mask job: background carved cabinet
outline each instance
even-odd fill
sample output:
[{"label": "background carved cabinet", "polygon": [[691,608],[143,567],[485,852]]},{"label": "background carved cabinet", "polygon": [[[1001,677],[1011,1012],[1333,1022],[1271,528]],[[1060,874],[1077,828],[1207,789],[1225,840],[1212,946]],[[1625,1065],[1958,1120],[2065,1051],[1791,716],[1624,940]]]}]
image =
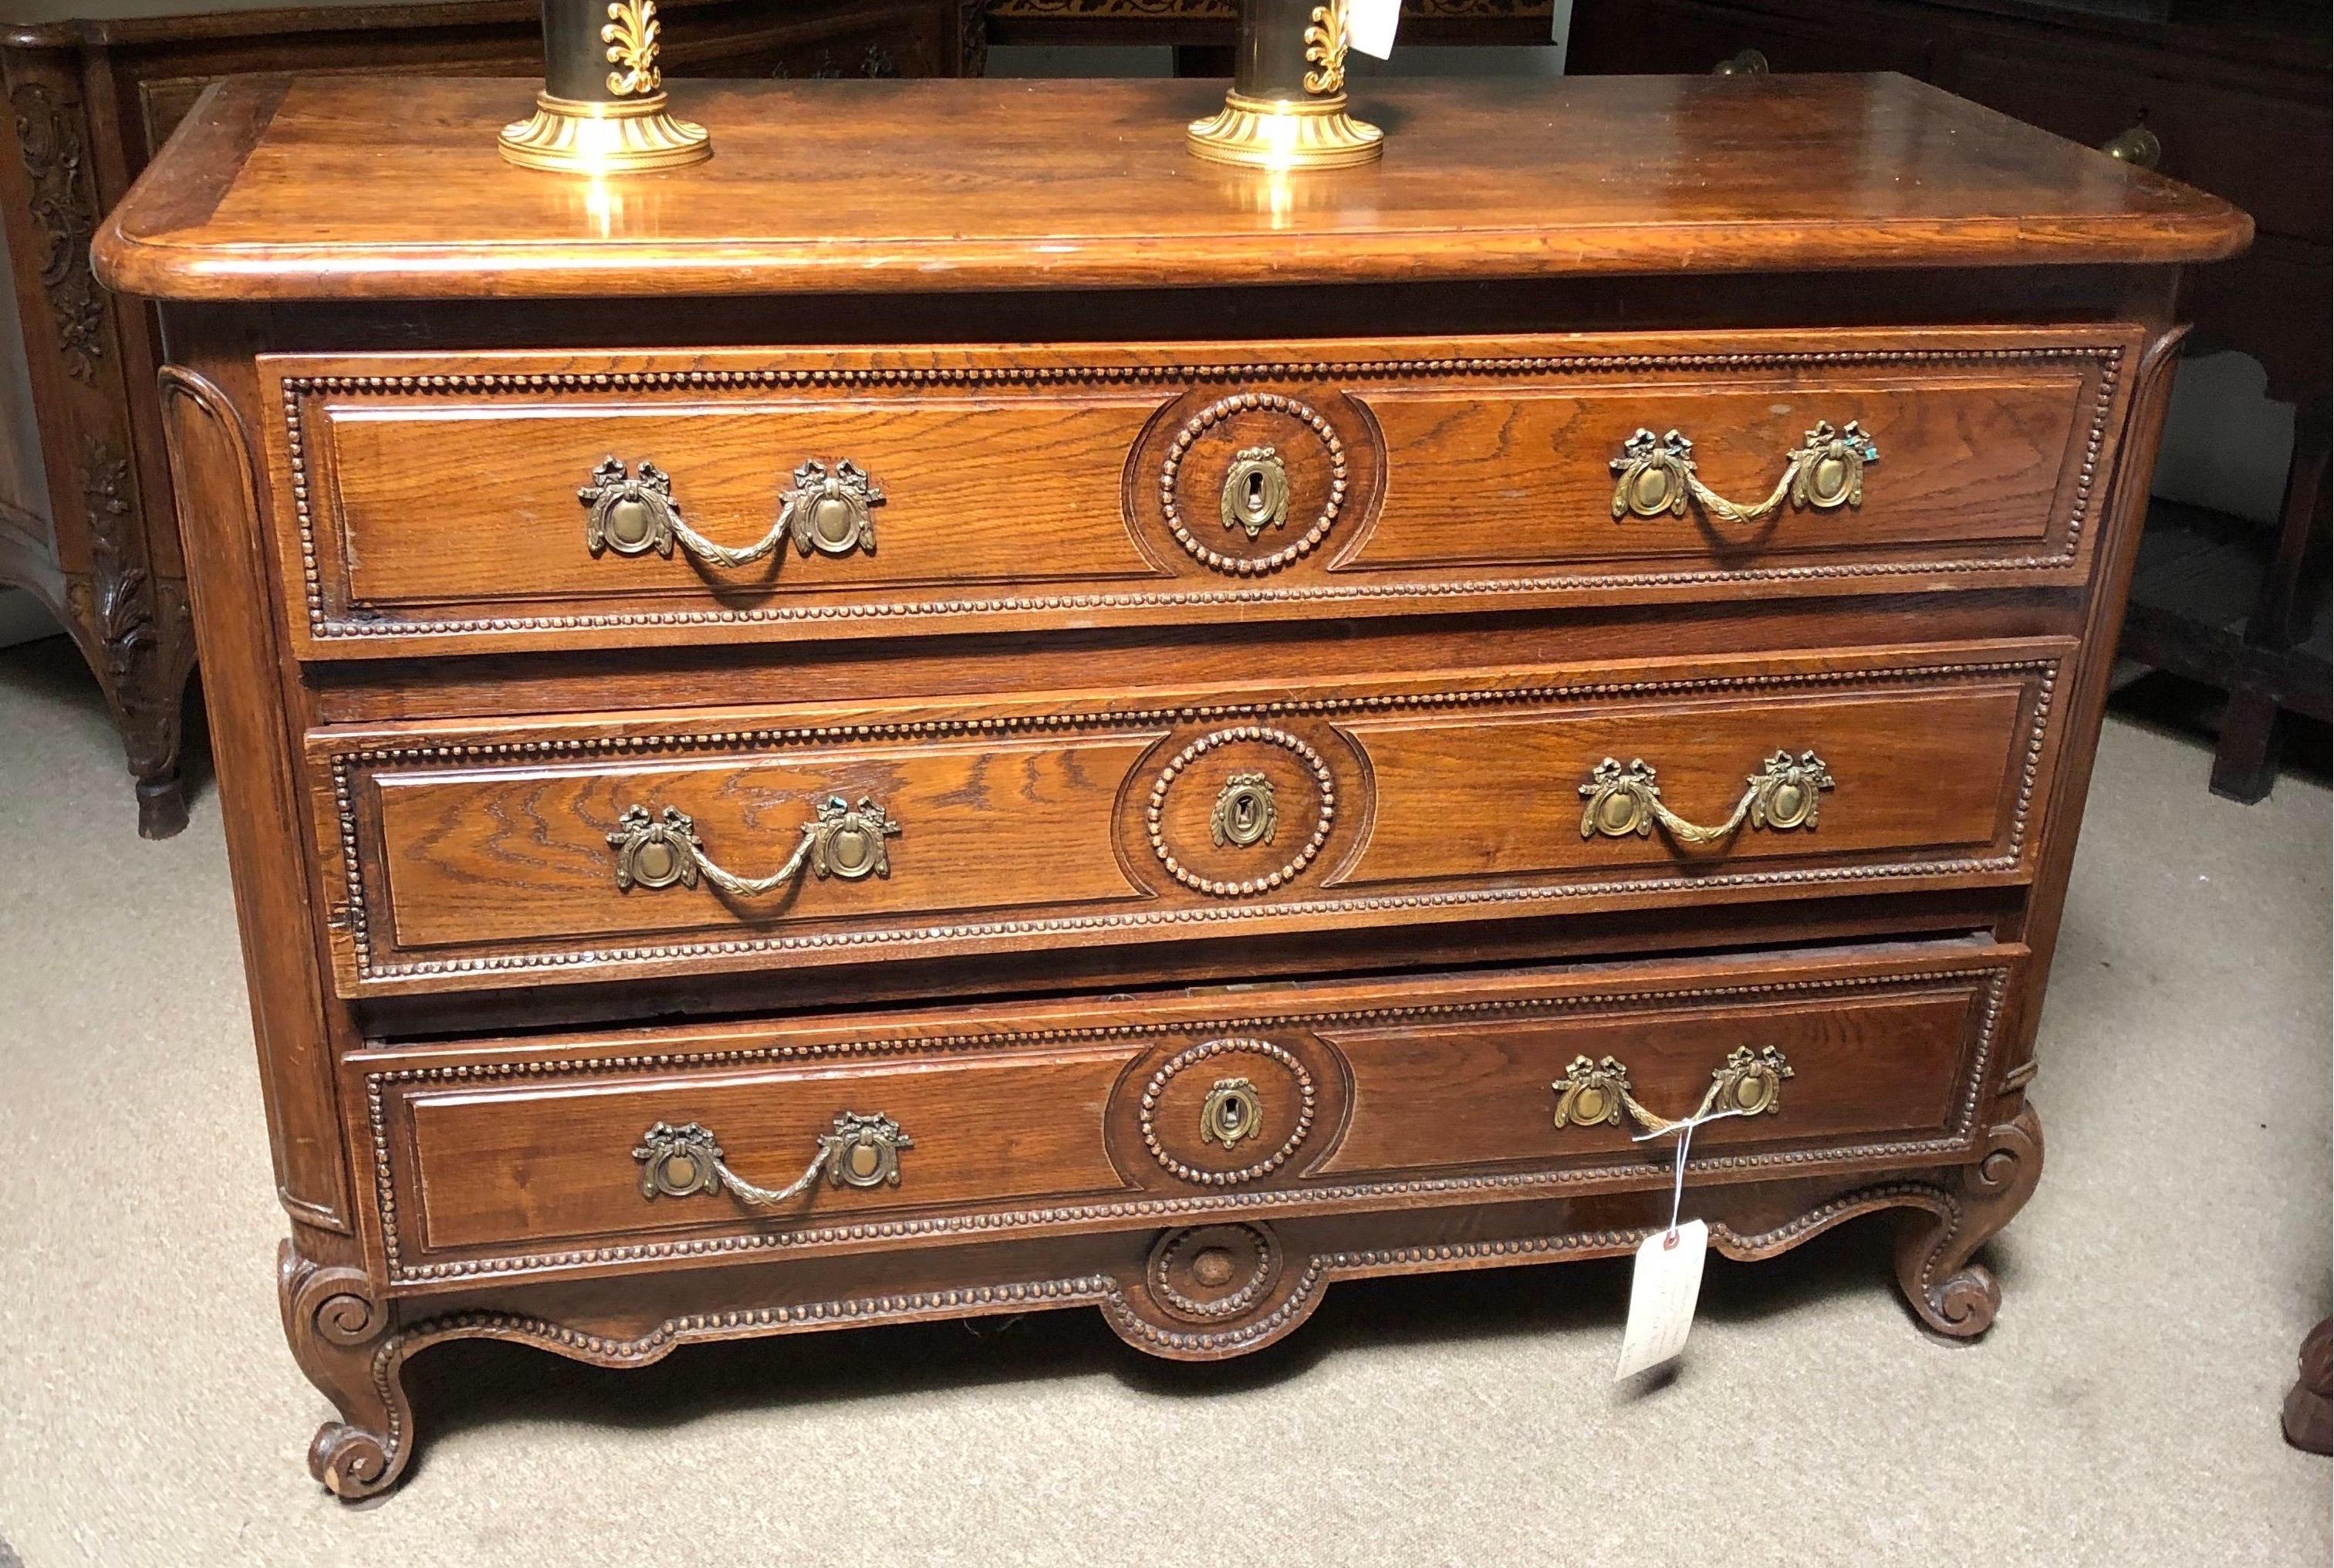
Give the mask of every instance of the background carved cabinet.
[{"label": "background carved cabinet", "polygon": [[[0,388],[0,582],[30,589],[67,628],[99,678],[125,742],[143,834],[167,837],[185,823],[178,760],[181,702],[195,656],[178,535],[153,381],[163,357],[155,312],[102,290],[91,270],[88,250],[101,214],[122,195],[207,85],[227,73],[267,70],[540,76],[540,6],[519,0],[211,10],[193,15],[152,16],[135,5],[66,3],[10,5],[0,26],[0,79],[7,96],[14,156],[0,156],[0,200],[30,382]],[[966,0],[666,0],[666,69],[673,75],[803,77],[952,75],[979,59],[980,15]]]}]

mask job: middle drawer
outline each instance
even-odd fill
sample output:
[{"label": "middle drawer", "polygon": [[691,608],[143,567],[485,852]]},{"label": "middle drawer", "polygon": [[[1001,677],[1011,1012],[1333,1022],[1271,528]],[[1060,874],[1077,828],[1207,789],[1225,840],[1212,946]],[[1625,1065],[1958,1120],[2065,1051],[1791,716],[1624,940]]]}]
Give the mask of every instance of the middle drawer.
[{"label": "middle drawer", "polygon": [[348,997],[832,963],[1356,927],[1883,888],[1999,884],[2027,878],[2059,745],[2052,695],[2070,643],[2030,639],[1977,644],[1343,679],[1333,684],[1131,692],[1121,696],[916,701],[318,730],[307,740],[339,991]]}]

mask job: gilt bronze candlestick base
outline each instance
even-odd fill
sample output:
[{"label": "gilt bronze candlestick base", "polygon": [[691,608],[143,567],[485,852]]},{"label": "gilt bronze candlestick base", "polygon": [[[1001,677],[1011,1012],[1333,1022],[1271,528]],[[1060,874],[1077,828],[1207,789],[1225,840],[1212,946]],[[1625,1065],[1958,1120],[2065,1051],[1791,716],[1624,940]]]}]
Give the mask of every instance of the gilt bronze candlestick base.
[{"label": "gilt bronze candlestick base", "polygon": [[506,126],[497,141],[503,158],[523,167],[600,175],[643,172],[690,164],[711,156],[710,140],[704,127],[671,116],[657,63],[661,32],[653,0],[545,0],[545,83],[530,119]]},{"label": "gilt bronze candlestick base", "polygon": [[1350,117],[1344,86],[1348,24],[1345,0],[1244,0],[1234,82],[1222,111],[1188,126],[1187,141],[1194,154],[1214,161],[1269,169],[1327,169],[1366,163],[1383,155],[1383,134],[1378,128]]}]

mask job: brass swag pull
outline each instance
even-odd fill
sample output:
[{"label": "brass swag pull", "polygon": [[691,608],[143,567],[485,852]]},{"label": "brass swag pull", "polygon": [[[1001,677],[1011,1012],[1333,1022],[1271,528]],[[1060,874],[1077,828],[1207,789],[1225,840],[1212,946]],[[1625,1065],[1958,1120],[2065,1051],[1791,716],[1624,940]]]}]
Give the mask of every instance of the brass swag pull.
[{"label": "brass swag pull", "polygon": [[913,1142],[888,1115],[844,1112],[835,1117],[833,1131],[817,1135],[818,1151],[798,1178],[781,1189],[766,1189],[746,1181],[724,1164],[723,1151],[708,1128],[694,1122],[675,1126],[660,1121],[649,1128],[632,1156],[641,1164],[641,1188],[644,1200],[724,1189],[741,1201],[758,1207],[782,1205],[809,1189],[824,1170],[833,1186],[863,1188],[900,1185],[899,1153],[914,1147]]},{"label": "brass swag pull", "polygon": [[1624,444],[1622,455],[1609,462],[1616,481],[1612,505],[1612,517],[1657,518],[1665,512],[1683,518],[1690,498],[1713,516],[1737,525],[1754,525],[1775,514],[1787,498],[1795,508],[1833,509],[1842,505],[1861,507],[1863,469],[1880,460],[1877,447],[1853,420],[1837,431],[1823,421],[1807,432],[1804,445],[1788,453],[1785,469],[1768,498],[1746,508],[1717,495],[1700,481],[1692,454],[1693,442],[1675,429],[1657,440],[1649,429],[1639,428]]},{"label": "brass swag pull", "polygon": [[748,879],[729,872],[709,857],[689,816],[670,805],[652,818],[647,807],[634,803],[621,815],[618,831],[606,835],[616,852],[615,879],[619,888],[697,887],[700,876],[737,897],[762,896],[795,881],[806,865],[819,876],[857,880],[871,875],[889,877],[887,838],[900,835],[902,828],[872,799],[863,796],[854,808],[840,796],[830,796],[818,805],[815,818],[803,825],[801,840],[785,865],[767,876]]},{"label": "brass swag pull", "polygon": [[1577,792],[1587,800],[1581,824],[1581,837],[1648,835],[1656,820],[1677,843],[1699,848],[1731,838],[1747,818],[1754,828],[1782,831],[1817,825],[1820,791],[1835,787],[1825,763],[1810,750],[1795,759],[1785,750],[1766,760],[1760,772],[1748,777],[1747,789],[1723,823],[1701,827],[1676,815],[1662,799],[1654,767],[1635,758],[1625,769],[1615,758],[1604,758]]},{"label": "brass swag pull", "polygon": [[819,460],[806,461],[794,471],[792,486],[783,494],[778,516],[760,540],[742,547],[723,547],[695,531],[683,518],[668,474],[649,460],[641,460],[636,477],[628,474],[625,465],[612,456],[603,460],[577,496],[587,510],[585,537],[593,557],[610,550],[625,557],[654,552],[670,558],[676,544],[699,559],[722,567],[740,567],[767,557],[789,537],[804,557],[815,550],[829,557],[876,551],[871,508],[884,501],[883,492],[860,467],[846,460],[829,467]]},{"label": "brass swag pull", "polygon": [[1558,1097],[1554,1115],[1556,1128],[1620,1125],[1625,1112],[1654,1136],[1673,1132],[1711,1113],[1740,1115],[1774,1114],[1779,1110],[1779,1082],[1796,1076],[1781,1052],[1770,1045],[1755,1051],[1747,1046],[1735,1049],[1722,1066],[1712,1070],[1712,1081],[1697,1109],[1688,1117],[1673,1121],[1653,1113],[1635,1099],[1625,1064],[1609,1055],[1594,1063],[1586,1055],[1574,1058],[1564,1079],[1550,1085]]}]

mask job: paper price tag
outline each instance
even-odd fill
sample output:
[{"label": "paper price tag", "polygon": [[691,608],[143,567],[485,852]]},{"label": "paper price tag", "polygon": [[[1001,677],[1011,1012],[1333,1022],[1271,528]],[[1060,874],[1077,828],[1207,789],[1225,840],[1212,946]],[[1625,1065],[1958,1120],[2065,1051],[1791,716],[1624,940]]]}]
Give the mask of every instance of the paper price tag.
[{"label": "paper price tag", "polygon": [[1707,1224],[1696,1219],[1647,1237],[1636,1251],[1626,1326],[1615,1382],[1676,1358],[1684,1347],[1694,1314],[1707,1255]]},{"label": "paper price tag", "polygon": [[1389,58],[1399,23],[1400,0],[1347,0],[1347,41],[1350,48],[1382,60]]}]

